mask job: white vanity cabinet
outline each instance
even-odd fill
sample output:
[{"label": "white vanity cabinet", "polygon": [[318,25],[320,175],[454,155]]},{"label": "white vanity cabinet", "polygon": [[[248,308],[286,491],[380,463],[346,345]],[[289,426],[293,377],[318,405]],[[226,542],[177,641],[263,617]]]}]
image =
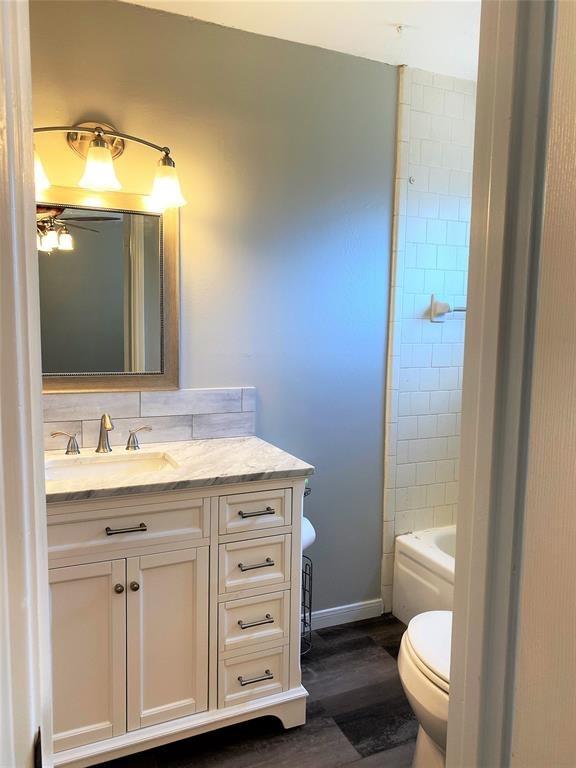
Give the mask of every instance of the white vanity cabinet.
[{"label": "white vanity cabinet", "polygon": [[125,561],[119,560],[50,569],[50,580],[52,635],[52,660],[54,699],[53,706],[54,750],[62,750],[123,734],[126,729],[126,596],[115,591],[115,585],[125,585]]},{"label": "white vanity cabinet", "polygon": [[80,768],[255,717],[276,714],[288,728],[305,722],[305,691],[301,686],[299,656],[300,612],[300,527],[304,486],[303,477],[279,481],[265,481],[180,491],[171,491],[48,503],[48,532],[51,596],[54,740],[55,764]]},{"label": "white vanity cabinet", "polygon": [[208,606],[209,547],[196,548],[129,558],[127,562],[127,729],[133,730],[207,710],[208,667],[207,662],[208,636]]},{"label": "white vanity cabinet", "polygon": [[209,563],[208,546],[105,562],[50,569],[54,703],[54,741],[56,751],[93,742],[143,727],[202,711],[207,708],[208,588]]}]

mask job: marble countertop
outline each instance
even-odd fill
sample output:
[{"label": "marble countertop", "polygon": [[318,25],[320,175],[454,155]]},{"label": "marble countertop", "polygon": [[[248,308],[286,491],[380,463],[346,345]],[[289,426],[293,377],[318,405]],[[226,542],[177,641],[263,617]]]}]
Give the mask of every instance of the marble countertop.
[{"label": "marble countertop", "polygon": [[[141,493],[175,490],[257,481],[310,476],[314,471],[314,467],[284,451],[256,437],[237,437],[150,444],[143,445],[137,453],[126,452],[123,447],[114,447],[111,454],[96,454],[93,448],[81,449],[80,456],[66,456],[61,450],[45,452],[45,461],[48,472],[46,484],[46,498],[49,503],[118,496]],[[146,472],[141,471],[143,466],[142,461],[146,463]],[[103,469],[105,462],[110,468]],[[81,475],[73,476],[80,471]]]}]

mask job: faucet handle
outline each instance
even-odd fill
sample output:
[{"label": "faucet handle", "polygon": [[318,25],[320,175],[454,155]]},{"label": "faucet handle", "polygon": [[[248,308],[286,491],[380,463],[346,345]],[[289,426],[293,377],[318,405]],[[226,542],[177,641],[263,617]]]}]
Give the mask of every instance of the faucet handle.
[{"label": "faucet handle", "polygon": [[51,433],[51,437],[61,436],[65,436],[69,438],[67,445],[66,452],[65,450],[66,455],[75,455],[80,454],[80,451],[76,437],[77,438],[78,433],[69,433],[62,431],[56,431]]},{"label": "faucet handle", "polygon": [[134,451],[139,449],[140,447],[137,436],[138,431],[152,431],[152,427],[148,425],[144,425],[135,429],[129,430],[129,435],[126,447],[126,451]]}]

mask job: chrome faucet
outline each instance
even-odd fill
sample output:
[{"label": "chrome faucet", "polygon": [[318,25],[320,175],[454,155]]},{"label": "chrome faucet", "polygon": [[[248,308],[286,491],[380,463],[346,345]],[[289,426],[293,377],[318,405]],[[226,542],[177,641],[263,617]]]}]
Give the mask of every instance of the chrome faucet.
[{"label": "chrome faucet", "polygon": [[129,430],[129,436],[127,442],[126,449],[124,450],[131,451],[135,451],[140,449],[137,433],[141,431],[152,431],[152,427],[148,425],[145,425],[138,428]]},{"label": "chrome faucet", "polygon": [[109,440],[108,432],[115,428],[109,415],[110,414],[104,413],[101,418],[99,438],[98,445],[94,452],[101,453],[108,453],[112,451]]},{"label": "chrome faucet", "polygon": [[68,441],[66,451],[66,455],[76,455],[80,454],[80,451],[77,440],[77,433],[69,433],[62,431],[56,431],[51,433],[51,437],[64,436],[68,438]]}]

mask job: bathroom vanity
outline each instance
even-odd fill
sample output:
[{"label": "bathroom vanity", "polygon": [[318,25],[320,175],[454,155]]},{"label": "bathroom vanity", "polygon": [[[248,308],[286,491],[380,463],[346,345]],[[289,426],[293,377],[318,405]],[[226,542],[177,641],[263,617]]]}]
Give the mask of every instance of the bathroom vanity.
[{"label": "bathroom vanity", "polygon": [[276,715],[287,728],[304,723],[306,690],[301,685],[299,653],[300,613],[301,525],[305,478],[313,472],[313,467],[254,437],[149,444],[131,455],[120,447],[103,457],[86,448],[79,457],[50,451],[46,456],[53,669],[54,765],[80,768],[256,717]]}]

